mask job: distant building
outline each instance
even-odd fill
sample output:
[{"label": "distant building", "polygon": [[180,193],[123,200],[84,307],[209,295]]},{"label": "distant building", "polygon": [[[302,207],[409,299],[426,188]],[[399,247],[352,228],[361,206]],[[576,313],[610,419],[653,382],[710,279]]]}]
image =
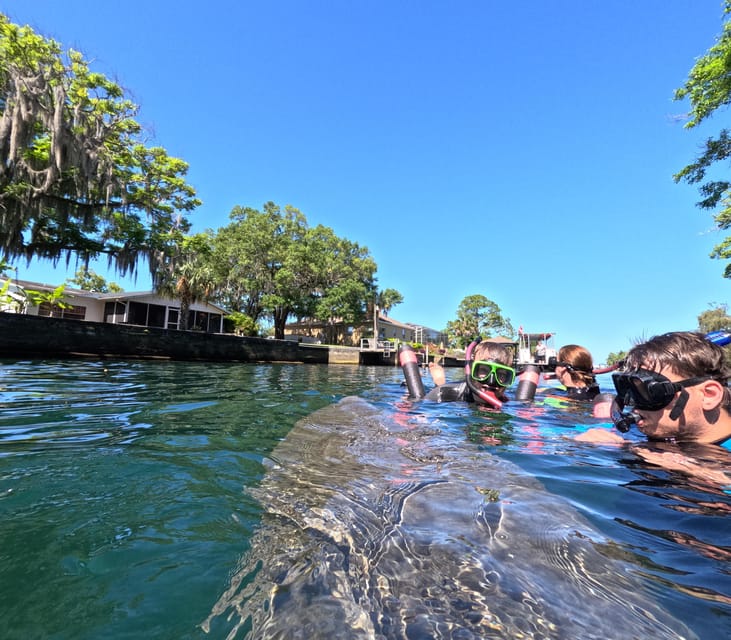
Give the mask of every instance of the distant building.
[{"label": "distant building", "polygon": [[[330,322],[324,322],[305,319],[287,324],[284,329],[285,339],[296,340],[300,342],[336,344],[347,346],[359,346],[362,339],[373,337],[374,324],[371,319],[358,326],[349,325],[340,320],[334,320]],[[378,341],[397,340],[401,342],[431,342],[437,344],[445,341],[444,334],[429,328],[411,323],[403,323],[383,314],[379,314],[377,320]]]},{"label": "distant building", "polygon": [[[176,330],[180,328],[180,301],[163,297],[151,291],[133,292],[100,293],[64,287],[62,300],[69,308],[63,308],[44,302],[37,306],[28,306],[24,290],[31,290],[46,293],[52,293],[57,287],[52,285],[20,280],[11,280],[4,301],[0,300],[0,311],[20,313],[31,315],[64,318],[86,321],[154,327]],[[198,301],[190,305],[189,329],[210,333],[223,333],[223,317],[227,315],[224,309],[211,303]],[[6,280],[0,278],[0,287],[5,286]]]}]

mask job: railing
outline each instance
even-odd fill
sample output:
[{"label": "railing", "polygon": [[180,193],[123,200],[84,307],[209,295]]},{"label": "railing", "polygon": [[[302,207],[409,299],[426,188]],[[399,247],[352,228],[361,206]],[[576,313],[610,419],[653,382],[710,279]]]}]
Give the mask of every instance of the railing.
[{"label": "railing", "polygon": [[392,352],[397,350],[398,346],[397,342],[386,340],[376,340],[372,338],[362,338],[360,344],[360,351],[376,351],[381,352],[388,357]]}]

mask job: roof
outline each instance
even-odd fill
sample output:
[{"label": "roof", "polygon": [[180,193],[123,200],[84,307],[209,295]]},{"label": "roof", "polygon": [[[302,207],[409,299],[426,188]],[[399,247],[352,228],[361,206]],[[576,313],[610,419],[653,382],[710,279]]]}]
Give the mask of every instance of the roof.
[{"label": "roof", "polygon": [[[173,298],[159,294],[152,290],[146,291],[128,292],[124,291],[120,292],[109,292],[105,293],[90,291],[64,286],[63,294],[68,297],[86,298],[103,301],[108,300],[115,300],[120,301],[148,297],[156,297],[165,300],[173,300]],[[23,280],[11,280],[11,285],[24,289],[40,291],[54,291],[60,285],[55,285]],[[199,300],[196,302],[218,309],[223,315],[229,312],[222,307],[209,301]],[[0,283],[4,283],[5,279],[0,279]]]}]

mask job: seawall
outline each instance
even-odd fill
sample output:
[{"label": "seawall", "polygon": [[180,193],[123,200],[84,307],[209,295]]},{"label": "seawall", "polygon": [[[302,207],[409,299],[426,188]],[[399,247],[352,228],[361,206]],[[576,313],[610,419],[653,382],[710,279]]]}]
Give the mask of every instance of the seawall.
[{"label": "seawall", "polygon": [[[361,364],[359,348],[301,344],[293,341],[243,337],[226,334],[215,334],[44,317],[0,312],[0,357],[29,359],[69,357],[158,359],[165,360],[246,362],[296,362],[320,364]],[[380,364],[394,364],[386,361]]]}]

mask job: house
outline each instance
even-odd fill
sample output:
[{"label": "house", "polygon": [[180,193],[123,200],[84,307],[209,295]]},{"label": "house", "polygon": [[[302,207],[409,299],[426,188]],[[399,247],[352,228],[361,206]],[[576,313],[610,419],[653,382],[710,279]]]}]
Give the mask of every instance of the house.
[{"label": "house", "polygon": [[[328,323],[311,320],[302,320],[285,325],[285,338],[306,343],[318,342],[351,346],[359,346],[363,338],[372,338],[374,330],[374,321],[369,321],[359,326],[355,327],[338,320]],[[442,333],[432,329],[411,323],[403,323],[383,314],[379,313],[377,319],[378,341],[395,340],[402,342],[430,342],[437,343],[447,341]]]},{"label": "house", "polygon": [[[151,291],[133,292],[100,293],[65,287],[60,301],[66,304],[64,309],[49,302],[42,302],[37,306],[29,305],[25,291],[35,291],[51,295],[57,286],[21,280],[11,280],[4,296],[0,300],[0,311],[22,313],[30,315],[64,318],[95,322],[175,329],[180,329],[180,301],[163,297]],[[189,326],[192,330],[213,333],[223,333],[223,317],[228,314],[222,307],[206,302],[198,301],[190,305]],[[8,280],[0,279],[0,290]]]}]

